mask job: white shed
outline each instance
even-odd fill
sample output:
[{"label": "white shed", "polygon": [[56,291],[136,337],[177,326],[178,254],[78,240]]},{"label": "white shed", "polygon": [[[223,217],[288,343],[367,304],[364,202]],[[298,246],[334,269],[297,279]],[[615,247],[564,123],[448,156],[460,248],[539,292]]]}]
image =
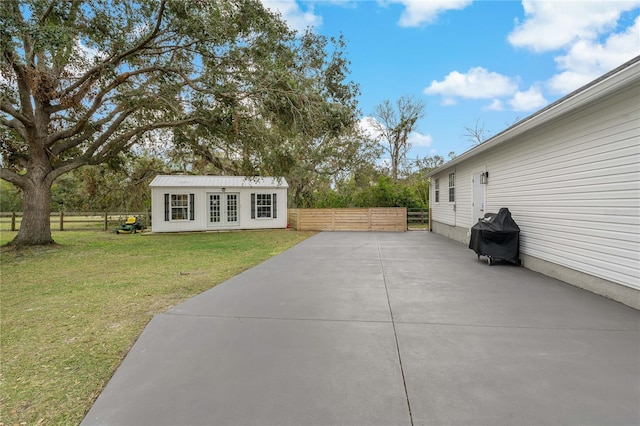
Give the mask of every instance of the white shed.
[{"label": "white shed", "polygon": [[521,229],[520,252],[524,266],[640,309],[640,56],[630,61],[514,125],[428,174],[431,186],[432,230],[468,244],[468,231],[485,212],[495,212],[506,206]]},{"label": "white shed", "polygon": [[150,182],[152,207],[151,212],[153,232],[170,232],[201,231],[225,229],[244,229],[287,228],[287,192],[288,184],[284,178],[266,177],[217,176],[158,175]]}]

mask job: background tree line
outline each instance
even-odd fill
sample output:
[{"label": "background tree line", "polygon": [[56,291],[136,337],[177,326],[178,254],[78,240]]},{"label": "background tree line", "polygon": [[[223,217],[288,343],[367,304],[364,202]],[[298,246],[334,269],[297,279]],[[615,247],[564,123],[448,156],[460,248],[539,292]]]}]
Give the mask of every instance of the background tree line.
[{"label": "background tree line", "polygon": [[[151,206],[149,183],[157,174],[202,173],[198,168],[205,168],[204,173],[220,174],[220,170],[196,157],[175,159],[168,162],[149,152],[128,156],[113,164],[83,167],[63,175],[54,182],[51,191],[51,211],[103,212],[127,212],[148,211]],[[298,192],[289,191],[289,203],[290,207],[313,208],[382,207],[428,208],[429,199],[429,186],[425,173],[445,161],[440,155],[408,163],[397,183],[393,183],[389,170],[372,162],[360,164],[358,168],[336,175],[318,175]],[[21,190],[8,182],[0,180],[0,212],[22,211],[23,205]],[[285,179],[295,182],[296,176],[290,173]],[[300,172],[303,166],[298,164],[294,172]],[[305,170],[306,175],[314,174],[314,170]]]},{"label": "background tree line", "polygon": [[[2,210],[14,210],[20,196],[23,215],[20,231],[10,245],[53,244],[49,220],[51,210],[141,210],[149,206],[148,182],[158,173],[284,176],[288,180],[291,206],[353,206],[386,205],[426,206],[429,191],[421,177],[427,164],[438,163],[440,157],[407,163],[408,139],[425,107],[413,98],[385,102],[377,109],[375,134],[366,134],[359,125],[358,84],[350,80],[346,46],[341,37],[329,38],[308,31],[298,34],[256,0],[202,0],[194,3],[181,0],[118,0],[61,2],[57,0],[6,0],[0,3],[0,169]],[[389,155],[389,170],[377,163],[383,151]]]}]

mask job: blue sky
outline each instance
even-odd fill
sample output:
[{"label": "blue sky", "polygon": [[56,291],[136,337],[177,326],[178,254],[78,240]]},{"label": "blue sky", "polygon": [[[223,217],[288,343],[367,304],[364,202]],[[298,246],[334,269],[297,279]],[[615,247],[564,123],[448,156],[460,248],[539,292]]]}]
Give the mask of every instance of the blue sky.
[{"label": "blue sky", "polygon": [[344,35],[351,64],[351,79],[359,84],[362,93],[359,100],[363,118],[368,117],[383,100],[394,101],[402,96],[414,96],[426,104],[426,115],[411,138],[413,147],[409,154],[412,158],[438,154],[446,157],[450,150],[460,154],[472,147],[464,128],[483,125],[489,137],[636,56],[640,55],[640,1],[475,1],[461,0],[439,1],[431,0],[343,1],[261,0],[267,7],[279,12],[292,28],[300,30],[311,26],[318,33],[330,36]]}]

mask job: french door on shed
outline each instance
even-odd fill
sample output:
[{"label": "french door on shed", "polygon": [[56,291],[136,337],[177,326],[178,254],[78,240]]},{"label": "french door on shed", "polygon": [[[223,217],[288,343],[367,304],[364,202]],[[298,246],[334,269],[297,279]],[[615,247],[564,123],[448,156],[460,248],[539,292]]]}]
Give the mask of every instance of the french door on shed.
[{"label": "french door on shed", "polygon": [[221,192],[217,193],[208,193],[208,226],[234,226],[239,225],[239,193],[226,193]]}]

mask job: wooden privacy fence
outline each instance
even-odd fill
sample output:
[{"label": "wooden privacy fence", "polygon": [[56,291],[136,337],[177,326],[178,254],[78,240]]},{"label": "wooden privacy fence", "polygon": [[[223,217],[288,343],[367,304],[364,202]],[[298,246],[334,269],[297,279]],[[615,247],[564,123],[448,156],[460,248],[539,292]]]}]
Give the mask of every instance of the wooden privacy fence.
[{"label": "wooden privacy fence", "polygon": [[[50,217],[51,229],[62,231],[99,230],[107,231],[116,228],[127,220],[128,216],[135,216],[145,229],[150,226],[150,212],[52,212]],[[23,213],[19,212],[0,212],[0,229],[15,231],[19,229]]]},{"label": "wooden privacy fence", "polygon": [[405,207],[400,208],[354,208],[332,209],[288,209],[288,224],[295,230],[334,231],[407,231],[407,212]]}]

